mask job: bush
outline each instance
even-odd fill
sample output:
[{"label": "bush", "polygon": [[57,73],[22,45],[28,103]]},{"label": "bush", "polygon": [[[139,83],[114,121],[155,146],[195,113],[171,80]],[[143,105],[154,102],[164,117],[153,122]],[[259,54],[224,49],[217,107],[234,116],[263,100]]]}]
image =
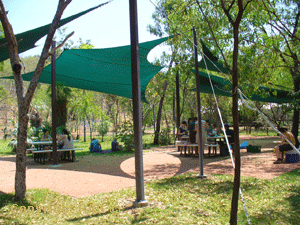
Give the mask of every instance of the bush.
[{"label": "bush", "polygon": [[124,123],[118,127],[117,132],[116,138],[120,140],[120,141],[124,143],[124,147],[128,150],[126,151],[132,151],[134,148],[134,133],[133,124],[129,122],[126,122]]},{"label": "bush", "polygon": [[108,133],[109,129],[109,123],[110,125],[109,121],[105,120],[100,120],[100,122],[97,128],[97,130],[99,134],[102,138],[102,143],[103,141],[104,135],[106,135]]},{"label": "bush", "polygon": [[172,139],[170,135],[170,129],[168,128],[164,128],[163,130],[162,128],[162,132],[161,130],[159,134],[159,140],[158,138],[159,142],[158,140],[159,145],[169,145],[171,143]]}]

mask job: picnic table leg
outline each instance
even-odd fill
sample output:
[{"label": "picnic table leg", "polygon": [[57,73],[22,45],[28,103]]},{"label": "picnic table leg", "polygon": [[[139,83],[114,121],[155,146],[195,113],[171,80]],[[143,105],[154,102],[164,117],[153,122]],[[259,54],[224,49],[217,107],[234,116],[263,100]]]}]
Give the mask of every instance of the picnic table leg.
[{"label": "picnic table leg", "polygon": [[45,164],[45,161],[46,153],[42,153],[43,157],[43,164]]},{"label": "picnic table leg", "polygon": [[198,146],[199,145],[195,146],[195,156],[198,156],[199,152],[198,149],[199,151]]},{"label": "picnic table leg", "polygon": [[75,151],[71,151],[71,159],[73,163],[75,160]]}]

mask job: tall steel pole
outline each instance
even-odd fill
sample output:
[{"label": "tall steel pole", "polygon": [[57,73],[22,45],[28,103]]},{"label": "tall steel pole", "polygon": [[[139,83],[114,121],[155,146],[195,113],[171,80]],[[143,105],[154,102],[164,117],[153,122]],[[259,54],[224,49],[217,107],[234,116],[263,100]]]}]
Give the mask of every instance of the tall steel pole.
[{"label": "tall steel pole", "polygon": [[136,192],[137,198],[133,205],[136,207],[140,207],[145,206],[149,203],[145,200],[144,185],[143,157],[142,136],[142,117],[141,102],[140,79],[139,51],[138,34],[138,30],[137,7],[137,0],[129,0],[130,14],[130,26],[131,48],[131,62],[132,84],[133,111],[134,133],[135,162],[136,186]]},{"label": "tall steel pole", "polygon": [[[56,142],[57,142],[56,137],[57,118],[57,109],[56,90],[56,55],[55,50],[52,55],[51,61],[52,65],[52,137],[53,161],[53,165],[57,165],[58,163],[57,145]],[[53,50],[56,46],[56,42],[54,41],[52,41],[52,48]]]},{"label": "tall steel pole", "polygon": [[198,143],[199,154],[200,174],[197,176],[200,178],[205,178],[208,176],[204,175],[203,165],[204,166],[203,154],[204,148],[203,150],[202,129],[201,109],[200,89],[200,81],[198,63],[198,55],[197,44],[196,33],[196,29],[197,28],[193,27],[194,47],[195,68],[196,83],[197,97],[197,104],[198,124],[198,131],[197,133],[199,142]]}]

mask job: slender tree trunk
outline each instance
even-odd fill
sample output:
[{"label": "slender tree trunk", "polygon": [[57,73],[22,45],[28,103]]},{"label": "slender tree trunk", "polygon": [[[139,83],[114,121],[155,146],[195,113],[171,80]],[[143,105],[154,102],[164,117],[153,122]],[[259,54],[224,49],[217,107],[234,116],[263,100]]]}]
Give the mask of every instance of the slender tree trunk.
[{"label": "slender tree trunk", "polygon": [[155,105],[153,105],[153,122],[154,134],[156,129],[155,122],[156,124],[155,111]]},{"label": "slender tree trunk", "polygon": [[15,198],[17,200],[24,199],[26,194],[26,157],[27,139],[28,125],[29,117],[27,114],[29,107],[27,107],[19,106],[19,112],[18,129],[17,146],[16,159],[16,163],[15,184],[15,193],[16,191]]},{"label": "slender tree trunk", "polygon": [[[237,225],[238,202],[239,198],[240,180],[240,168],[241,164],[240,155],[239,132],[239,123],[238,100],[238,56],[239,34],[239,22],[242,16],[241,11],[239,13],[240,18],[236,20],[236,21],[233,25],[234,40],[233,61],[232,80],[233,84],[232,95],[233,98],[232,107],[233,127],[234,131],[234,144],[233,149],[235,157],[234,184],[232,198],[231,208],[230,225]],[[238,1],[241,2],[241,0]],[[238,3],[241,4],[243,3]]]},{"label": "slender tree trunk", "polygon": [[154,142],[155,145],[158,145],[159,139],[159,135],[161,123],[161,117],[163,104],[164,100],[167,87],[168,83],[166,82],[165,82],[163,90],[163,92],[162,96],[160,100],[159,107],[157,115],[157,121],[155,133]]},{"label": "slender tree trunk", "polygon": [[176,122],[175,109],[176,111],[175,104],[175,92],[173,92],[173,102],[172,107],[173,105],[173,112],[172,110],[173,114],[173,140],[175,144],[176,141],[176,129],[175,124],[176,126]]},{"label": "slender tree trunk", "polygon": [[177,129],[178,129],[181,123],[180,122],[180,91],[179,84],[180,86],[179,79],[179,72],[177,67],[176,78],[176,125]]},{"label": "slender tree trunk", "polygon": [[[295,107],[294,110],[293,114],[293,118],[292,131],[291,131],[295,138],[296,142],[296,147],[299,147],[298,135],[299,129],[299,107]],[[295,93],[299,92],[300,80],[300,78],[299,78],[295,76],[294,81],[294,89]]]},{"label": "slender tree trunk", "polygon": [[84,118],[84,127],[83,125],[84,131],[84,142],[86,142],[86,120]]},{"label": "slender tree trunk", "polygon": [[93,137],[92,132],[93,132],[92,127],[91,121],[92,120],[88,119],[88,123],[90,132],[90,139],[91,141]]}]

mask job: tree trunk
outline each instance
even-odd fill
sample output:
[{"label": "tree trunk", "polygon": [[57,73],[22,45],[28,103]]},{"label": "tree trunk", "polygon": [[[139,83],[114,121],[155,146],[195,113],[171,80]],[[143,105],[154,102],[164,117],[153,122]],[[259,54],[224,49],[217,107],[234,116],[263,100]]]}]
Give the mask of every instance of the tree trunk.
[{"label": "tree trunk", "polygon": [[156,124],[155,111],[155,105],[153,105],[153,121],[154,125],[153,123],[154,132],[155,134],[156,129],[155,122]]},{"label": "tree trunk", "polygon": [[[292,129],[291,131],[295,138],[296,142],[296,146],[298,149],[299,145],[298,137],[299,127],[299,108],[296,106],[294,109],[293,116],[293,120]],[[294,89],[295,93],[297,93],[299,92],[300,80],[298,77],[295,77],[294,80]]]},{"label": "tree trunk", "polygon": [[176,128],[175,126],[176,122],[175,109],[176,111],[175,104],[175,92],[173,92],[173,102],[172,107],[173,111],[172,109],[173,115],[173,140],[175,144],[176,141]]},{"label": "tree trunk", "polygon": [[165,82],[163,90],[163,92],[162,96],[160,100],[159,107],[157,115],[157,121],[155,133],[154,142],[155,145],[158,145],[159,139],[159,137],[161,118],[163,103],[167,87],[168,83],[166,82]]},{"label": "tree trunk", "polygon": [[16,162],[15,184],[15,199],[17,200],[24,199],[26,194],[26,159],[27,139],[28,125],[29,117],[27,114],[29,107],[22,107],[22,105],[19,109],[18,131],[17,143]]},{"label": "tree trunk", "polygon": [[234,185],[233,190],[231,208],[230,225],[237,225],[238,202],[239,198],[240,180],[240,168],[241,164],[240,155],[239,132],[239,123],[238,100],[238,58],[239,36],[239,25],[242,18],[243,12],[243,0],[238,0],[239,11],[236,20],[233,25],[234,44],[233,55],[232,78],[233,85],[232,94],[233,99],[232,106],[233,127],[234,131],[234,144],[233,149],[235,157]]},{"label": "tree trunk", "polygon": [[88,122],[90,133],[90,139],[91,141],[93,137],[92,132],[93,132],[92,127],[91,120],[89,119],[87,120]]},{"label": "tree trunk", "polygon": [[23,80],[21,75],[21,71],[22,67],[19,60],[18,49],[18,44],[11,25],[9,23],[3,3],[0,0],[0,18],[6,39],[9,52],[10,61],[14,77],[17,96],[18,104],[18,120],[19,124],[18,131],[18,139],[16,154],[16,165],[15,188],[15,197],[17,200],[24,199],[26,194],[26,157],[27,137],[29,116],[27,115],[28,113],[29,107],[38,84],[38,81],[47,59],[51,55],[49,52],[54,34],[57,28],[64,10],[71,1],[72,0],[67,0],[65,1],[59,1],[56,13],[49,29],[39,62],[34,72],[34,74],[27,90],[26,94],[24,94]]},{"label": "tree trunk", "polygon": [[179,72],[177,68],[176,77],[176,128],[178,129],[181,123],[180,122],[180,91],[179,84],[180,86],[179,81]]},{"label": "tree trunk", "polygon": [[84,142],[86,142],[86,120],[84,118],[84,128],[83,126],[84,130]]}]

